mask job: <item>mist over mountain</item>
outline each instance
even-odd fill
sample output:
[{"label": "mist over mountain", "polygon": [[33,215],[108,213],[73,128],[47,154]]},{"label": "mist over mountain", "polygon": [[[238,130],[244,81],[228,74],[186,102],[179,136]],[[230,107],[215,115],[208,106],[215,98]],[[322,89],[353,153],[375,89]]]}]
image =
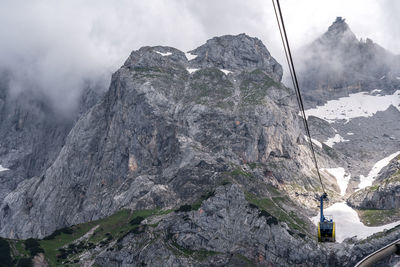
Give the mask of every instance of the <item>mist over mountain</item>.
[{"label": "mist over mountain", "polygon": [[302,48],[298,55],[300,84],[309,105],[322,104],[324,101],[357,92],[371,90],[378,88],[383,90],[387,93],[393,93],[396,89],[400,81],[396,77],[400,76],[400,57],[388,51],[368,38],[366,40],[358,39],[343,18],[337,17],[333,24],[328,28],[327,32],[308,45]]}]

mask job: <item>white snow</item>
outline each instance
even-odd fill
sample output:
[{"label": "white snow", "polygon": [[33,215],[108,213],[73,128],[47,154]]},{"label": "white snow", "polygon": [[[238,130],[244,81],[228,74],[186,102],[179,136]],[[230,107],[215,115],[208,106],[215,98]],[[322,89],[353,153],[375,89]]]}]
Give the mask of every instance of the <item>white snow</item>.
[{"label": "white snow", "polygon": [[400,77],[396,77],[396,79],[400,80]]},{"label": "white snow", "polygon": [[390,161],[398,155],[400,154],[400,151],[398,151],[379,161],[375,163],[371,170],[366,177],[362,175],[360,175],[360,182],[356,191],[357,191],[364,188],[368,186],[371,186],[373,181],[381,170],[384,167],[389,164]]},{"label": "white snow", "polygon": [[163,53],[158,51],[154,51],[157,53],[163,56],[168,56],[173,54],[170,52]]},{"label": "white snow", "polygon": [[4,168],[1,164],[0,167],[0,172],[4,171],[9,170],[8,168]]},{"label": "white snow", "polygon": [[186,70],[191,74],[192,73],[200,69],[194,68],[187,68]]},{"label": "white snow", "polygon": [[350,132],[348,132],[347,135],[354,135],[354,133]]},{"label": "white snow", "polygon": [[385,76],[383,76],[379,79],[381,80],[385,78]]},{"label": "white snow", "polygon": [[[319,147],[322,148],[322,144],[317,140],[313,138],[311,138],[312,142]],[[304,135],[305,138],[308,143],[309,141],[309,140],[308,136]]]},{"label": "white snow", "polygon": [[378,93],[382,91],[381,89],[375,89],[370,92],[372,93]]},{"label": "white snow", "polygon": [[226,75],[227,75],[233,71],[231,71],[223,69],[219,69]]},{"label": "white snow", "polygon": [[336,178],[338,186],[339,186],[341,192],[341,196],[344,196],[348,185],[348,183],[351,177],[351,174],[346,175],[345,169],[341,167],[337,167],[339,168],[323,168],[320,170],[325,171],[332,175]]},{"label": "white snow", "polygon": [[398,90],[392,95],[372,95],[366,92],[351,94],[347,97],[343,97],[336,100],[330,100],[325,105],[315,107],[317,108],[306,110],[305,112],[307,116],[312,115],[324,119],[330,123],[332,123],[336,120],[340,120],[344,119],[348,122],[350,119],[358,117],[368,117],[372,116],[377,112],[386,110],[391,105],[395,106],[396,108],[400,110],[400,90]]},{"label": "white snow", "polygon": [[[335,231],[336,235],[336,241],[341,242],[348,237],[352,237],[357,236],[358,239],[362,239],[367,237],[375,233],[380,232],[386,229],[390,229],[400,224],[400,221],[381,226],[373,227],[369,227],[364,225],[360,220],[356,211],[343,202],[339,203],[336,203],[329,207],[324,210],[324,215],[332,215],[336,227]],[[310,219],[317,225],[320,218],[319,214],[316,216]]]},{"label": "white snow", "polygon": [[335,134],[335,136],[331,138],[327,138],[329,139],[323,143],[332,148],[333,145],[340,142],[344,142],[351,141],[345,139],[341,136],[339,134]]},{"label": "white snow", "polygon": [[194,59],[198,56],[196,55],[192,55],[191,53],[185,52],[185,55],[186,57],[189,61]]}]

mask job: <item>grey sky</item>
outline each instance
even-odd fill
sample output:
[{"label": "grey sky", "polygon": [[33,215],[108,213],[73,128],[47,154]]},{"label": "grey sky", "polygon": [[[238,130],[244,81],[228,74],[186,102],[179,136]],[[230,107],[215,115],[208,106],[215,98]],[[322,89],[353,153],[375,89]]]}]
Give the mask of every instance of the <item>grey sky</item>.
[{"label": "grey sky", "polygon": [[[196,48],[210,38],[217,35],[245,33],[260,38],[278,61],[284,65],[282,50],[271,2],[267,0],[147,0],[120,0],[116,1],[104,0],[60,0],[56,1],[48,0],[25,1],[19,0],[1,0],[0,5],[0,68],[8,68],[13,74],[12,88],[14,92],[29,88],[43,91],[59,104],[61,109],[67,109],[75,103],[84,81],[101,79],[108,82],[110,73],[116,70],[128,56],[131,51],[146,45],[169,45],[185,51]],[[297,48],[311,41],[324,32],[337,16],[344,17],[356,35],[361,38],[369,37],[379,44],[395,53],[400,54],[400,29],[399,25],[400,2],[395,0],[374,1],[370,0],[281,0],[283,11],[292,48]]]}]

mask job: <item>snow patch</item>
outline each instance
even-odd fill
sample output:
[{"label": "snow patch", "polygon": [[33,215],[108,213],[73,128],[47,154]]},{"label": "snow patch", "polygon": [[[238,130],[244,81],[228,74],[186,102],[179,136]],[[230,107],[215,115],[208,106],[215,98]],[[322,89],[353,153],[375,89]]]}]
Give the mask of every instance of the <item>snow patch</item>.
[{"label": "snow patch", "polygon": [[362,175],[360,175],[360,184],[358,185],[358,189],[355,191],[357,191],[364,188],[368,186],[371,186],[373,181],[381,170],[384,167],[389,164],[389,162],[397,156],[400,155],[400,151],[398,151],[379,161],[375,163],[371,170],[366,177]]},{"label": "snow patch", "polygon": [[157,53],[163,56],[168,56],[173,54],[170,52],[163,53],[158,51],[154,51]]},{"label": "snow patch", "polygon": [[322,168],[321,170],[326,172],[332,175],[336,178],[338,186],[339,186],[341,193],[340,191],[341,196],[344,196],[348,185],[348,183],[351,177],[351,174],[346,175],[345,169],[341,167],[337,167],[339,168]]},{"label": "snow patch", "polygon": [[400,77],[396,77],[396,79],[400,80]]},{"label": "snow patch", "polygon": [[325,105],[310,109],[305,111],[307,117],[311,115],[318,117],[332,123],[336,120],[344,120],[348,121],[353,118],[360,117],[368,117],[372,116],[377,112],[386,110],[391,104],[400,110],[400,90],[398,90],[392,95],[371,95],[366,92],[351,94],[347,97],[343,97],[336,100],[330,100]]},{"label": "snow patch", "polygon": [[186,69],[190,74],[200,69],[196,68],[186,68]]},{"label": "snow patch", "polygon": [[385,78],[385,76],[383,76],[379,79],[381,80]]},{"label": "snow patch", "polygon": [[341,136],[339,134],[335,134],[335,136],[331,138],[327,138],[329,139],[323,143],[332,148],[334,144],[342,142],[344,142],[351,141],[345,139]]},{"label": "snow patch", "polygon": [[0,166],[0,172],[10,170],[8,168],[4,168],[1,164]]},{"label": "snow patch", "polygon": [[375,89],[370,92],[372,93],[378,93],[382,91],[381,89]]},{"label": "snow patch", "polygon": [[[390,229],[399,225],[400,225],[400,221],[381,226],[373,227],[369,227],[364,225],[360,220],[356,211],[343,202],[339,203],[336,203],[324,210],[325,213],[333,216],[336,228],[336,241],[341,242],[345,239],[351,237],[357,236],[358,239],[362,239],[367,237],[375,233],[380,232],[386,229]],[[321,216],[318,215],[310,219],[317,225]]]},{"label": "snow patch", "polygon": [[347,135],[354,135],[354,133],[350,132],[348,132]]},{"label": "snow patch", "polygon": [[[322,145],[318,140],[311,138],[312,142],[319,147],[322,148]],[[305,138],[308,143],[309,141],[309,140],[308,136],[304,135]]]},{"label": "snow patch", "polygon": [[222,71],[225,75],[229,75],[227,74],[231,73],[233,72],[228,70],[222,69],[219,70]]},{"label": "snow patch", "polygon": [[198,56],[196,55],[192,55],[191,53],[187,52],[185,52],[185,55],[186,57],[189,61],[194,59]]}]

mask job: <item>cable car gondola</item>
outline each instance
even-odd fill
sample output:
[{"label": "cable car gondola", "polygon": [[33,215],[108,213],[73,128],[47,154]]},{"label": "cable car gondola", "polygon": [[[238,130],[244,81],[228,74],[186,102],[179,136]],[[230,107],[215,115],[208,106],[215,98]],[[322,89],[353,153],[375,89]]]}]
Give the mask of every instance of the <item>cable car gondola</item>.
[{"label": "cable car gondola", "polygon": [[331,217],[330,219],[328,214],[325,218],[323,211],[323,200],[328,198],[327,197],[327,193],[323,193],[320,197],[320,220],[318,223],[318,241],[321,242],[335,242],[335,223]]}]

